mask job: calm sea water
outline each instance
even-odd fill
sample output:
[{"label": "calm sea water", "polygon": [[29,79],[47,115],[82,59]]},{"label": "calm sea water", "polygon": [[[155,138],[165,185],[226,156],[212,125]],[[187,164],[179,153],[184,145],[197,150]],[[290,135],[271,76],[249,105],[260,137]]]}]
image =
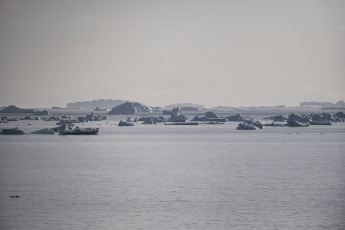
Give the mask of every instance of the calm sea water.
[{"label": "calm sea water", "polygon": [[[96,136],[27,135],[21,136],[0,136],[0,229],[185,229],[345,229],[345,123],[337,123],[332,126],[313,126],[306,128],[267,128],[255,131],[236,131],[237,122],[223,125],[176,126],[152,125],[137,125],[133,127],[117,127],[116,117],[112,120],[83,124],[83,126],[100,128],[100,134]],[[0,126],[19,126],[28,132],[47,127],[55,126],[54,122],[36,121],[20,121]],[[16,194],[20,198],[10,198]]]}]

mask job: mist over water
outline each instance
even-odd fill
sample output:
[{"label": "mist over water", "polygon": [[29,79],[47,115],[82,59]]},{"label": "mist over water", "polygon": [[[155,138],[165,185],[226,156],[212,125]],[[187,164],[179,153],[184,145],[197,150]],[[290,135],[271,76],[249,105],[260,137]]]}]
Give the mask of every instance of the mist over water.
[{"label": "mist over water", "polygon": [[[119,116],[112,116],[106,121],[79,124],[83,127],[100,127],[100,135],[92,136],[32,135],[16,136],[8,136],[0,135],[0,229],[7,229],[341,229],[345,228],[345,166],[345,123],[336,123],[332,126],[311,126],[307,128],[271,127],[254,131],[236,131],[237,123],[229,122],[223,125],[173,126],[137,124],[133,127],[117,127]],[[54,123],[42,121],[18,121],[15,125],[22,127],[27,132],[55,125]],[[20,198],[10,198],[16,194]]]}]

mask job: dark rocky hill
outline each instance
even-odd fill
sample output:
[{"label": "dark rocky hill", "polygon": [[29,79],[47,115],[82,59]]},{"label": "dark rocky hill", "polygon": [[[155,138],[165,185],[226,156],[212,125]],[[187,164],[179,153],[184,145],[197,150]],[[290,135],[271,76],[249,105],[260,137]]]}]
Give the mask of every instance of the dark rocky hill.
[{"label": "dark rocky hill", "polygon": [[97,100],[88,101],[80,102],[72,102],[67,104],[67,108],[94,108],[98,107],[103,108],[112,108],[124,103],[126,101],[121,100],[105,99],[101,99]]},{"label": "dark rocky hill", "polygon": [[22,109],[17,107],[13,105],[9,105],[11,106],[6,107],[0,111],[0,113],[35,113],[35,111],[31,109]]},{"label": "dark rocky hill", "polygon": [[152,108],[149,107],[143,104],[136,102],[126,102],[113,108],[108,114],[133,114],[143,112],[152,112]]}]

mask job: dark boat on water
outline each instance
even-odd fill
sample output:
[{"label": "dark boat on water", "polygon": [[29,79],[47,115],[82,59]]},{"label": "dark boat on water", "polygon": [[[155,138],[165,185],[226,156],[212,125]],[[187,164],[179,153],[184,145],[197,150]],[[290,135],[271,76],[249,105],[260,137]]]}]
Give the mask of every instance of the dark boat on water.
[{"label": "dark boat on water", "polygon": [[198,123],[196,122],[168,122],[164,123],[164,125],[198,125]]}]

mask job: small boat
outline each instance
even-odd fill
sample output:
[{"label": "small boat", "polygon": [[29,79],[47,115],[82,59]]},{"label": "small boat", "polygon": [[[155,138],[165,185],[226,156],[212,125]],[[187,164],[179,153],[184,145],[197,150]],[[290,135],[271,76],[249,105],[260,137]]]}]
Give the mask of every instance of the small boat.
[{"label": "small boat", "polygon": [[99,130],[99,128],[79,128],[77,125],[76,128],[72,130],[62,130],[60,131],[60,135],[94,135],[98,134]]},{"label": "small boat", "polygon": [[147,120],[146,118],[142,124],[156,124],[158,123],[151,118],[148,118]]},{"label": "small boat", "polygon": [[196,122],[167,122],[163,124],[167,125],[198,125],[198,123]]},{"label": "small boat", "polygon": [[309,124],[312,125],[333,125],[333,122],[331,121],[313,121]]},{"label": "small boat", "polygon": [[252,124],[246,123],[247,122],[242,122],[238,124],[237,130],[255,130],[259,129],[259,128]]}]

